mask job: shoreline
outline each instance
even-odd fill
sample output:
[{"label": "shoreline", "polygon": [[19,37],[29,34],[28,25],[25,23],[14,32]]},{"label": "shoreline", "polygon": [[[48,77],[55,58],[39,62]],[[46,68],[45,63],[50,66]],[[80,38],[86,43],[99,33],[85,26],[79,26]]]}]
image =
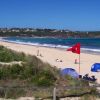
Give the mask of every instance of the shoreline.
[{"label": "shoreline", "polygon": [[[78,73],[79,71],[79,64],[75,64],[75,59],[77,59],[78,61],[79,56],[78,54],[72,53],[72,52],[56,48],[51,48],[38,46],[28,45],[24,44],[26,45],[16,43],[12,43],[1,41],[0,40],[0,45],[2,45],[8,48],[9,49],[10,49],[20,52],[24,52],[26,54],[34,55],[36,56],[44,62],[46,62],[52,65],[52,66],[56,66],[58,68],[62,68],[60,69],[67,68],[72,68],[76,70]],[[91,72],[91,66],[95,63],[97,62],[98,64],[100,61],[100,55],[94,54],[85,53],[81,53],[81,61],[80,66],[81,64],[80,68],[81,70],[79,74],[84,75],[88,73],[90,77],[91,76],[94,75],[97,79],[97,81],[100,85],[100,72]],[[43,56],[37,56],[37,52],[39,49],[39,53]],[[57,62],[56,59],[62,60],[62,62]]]},{"label": "shoreline", "polygon": [[[0,37],[0,41],[11,43],[22,45],[26,45],[38,47],[51,48],[52,48],[65,51],[67,48],[63,48],[55,46],[50,47],[50,46],[41,45],[40,43],[40,45],[38,44],[39,45],[25,43],[23,42],[19,42],[21,43],[13,41],[6,40],[2,39],[7,37]],[[89,50],[82,50],[83,48],[81,49],[81,53],[91,54],[96,55],[100,55],[100,52],[93,51]],[[69,46],[68,48],[70,48]]]}]

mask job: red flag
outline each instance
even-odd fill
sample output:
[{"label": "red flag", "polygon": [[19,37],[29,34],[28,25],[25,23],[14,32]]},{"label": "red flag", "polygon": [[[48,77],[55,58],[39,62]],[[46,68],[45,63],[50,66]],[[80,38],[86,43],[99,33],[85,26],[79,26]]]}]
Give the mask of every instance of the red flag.
[{"label": "red flag", "polygon": [[67,49],[67,51],[72,51],[74,53],[80,54],[80,43],[78,43],[76,44],[70,48]]}]

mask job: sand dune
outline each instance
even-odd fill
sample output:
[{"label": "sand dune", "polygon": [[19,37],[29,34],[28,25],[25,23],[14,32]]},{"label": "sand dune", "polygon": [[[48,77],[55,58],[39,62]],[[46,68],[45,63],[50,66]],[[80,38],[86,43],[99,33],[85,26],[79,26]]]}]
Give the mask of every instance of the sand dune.
[{"label": "sand dune", "polygon": [[[59,67],[57,68],[62,68],[71,67],[77,70],[78,73],[79,71],[79,64],[75,64],[75,59],[78,59],[79,57],[79,55],[74,53],[68,52],[70,51],[63,50],[52,48],[40,47],[36,46],[32,46],[19,44],[4,42],[0,42],[0,45],[6,46],[6,47],[17,51],[26,53],[27,54],[35,55],[45,62],[47,62],[54,66]],[[80,74],[84,75],[88,73],[89,73],[90,77],[91,75],[95,75],[96,79],[97,77],[97,82],[100,83],[100,72],[92,72],[90,71],[92,64],[97,63],[95,62],[100,62],[100,55],[89,54],[85,53],[81,53],[80,58],[81,58],[80,69]],[[40,55],[41,53],[41,56],[37,56],[37,55],[38,51]],[[62,60],[62,62],[59,61]],[[58,58],[58,62],[57,60]]]}]

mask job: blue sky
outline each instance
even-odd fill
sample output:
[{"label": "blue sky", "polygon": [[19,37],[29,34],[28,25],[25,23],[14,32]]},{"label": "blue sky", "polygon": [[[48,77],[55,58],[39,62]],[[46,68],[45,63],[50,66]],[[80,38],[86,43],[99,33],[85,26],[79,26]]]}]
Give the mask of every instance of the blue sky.
[{"label": "blue sky", "polygon": [[100,30],[100,0],[0,0],[0,27],[25,27],[42,28],[48,28],[59,29],[63,29],[78,30],[83,31],[92,30]]}]

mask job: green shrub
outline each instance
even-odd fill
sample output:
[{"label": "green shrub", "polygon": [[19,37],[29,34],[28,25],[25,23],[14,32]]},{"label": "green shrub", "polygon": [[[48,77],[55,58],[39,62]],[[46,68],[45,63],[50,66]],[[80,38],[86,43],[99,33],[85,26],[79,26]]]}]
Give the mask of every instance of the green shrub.
[{"label": "green shrub", "polygon": [[68,83],[69,83],[70,86],[89,86],[89,82],[81,79],[77,79],[70,77],[72,76],[66,75],[65,78],[66,78]]},{"label": "green shrub", "polygon": [[18,61],[24,61],[25,55],[24,53],[18,53],[9,49],[6,48],[2,46],[0,46],[0,62],[5,62]]},{"label": "green shrub", "polygon": [[51,72],[47,71],[44,71],[38,74],[39,75],[34,76],[33,81],[36,85],[41,86],[48,86],[53,85],[55,81],[55,77],[54,76]]},{"label": "green shrub", "polygon": [[9,88],[5,90],[5,92],[6,98],[5,96],[6,100],[8,98],[13,98],[13,99],[17,98],[21,96],[25,96],[26,93],[24,89],[20,88]]},{"label": "green shrub", "polygon": [[[76,89],[74,90],[67,90],[67,94],[69,91],[69,94],[78,94],[82,92],[86,92],[90,91],[87,87],[87,89],[83,87],[90,85],[87,83],[89,82],[79,79],[73,79],[73,78],[69,76],[63,77],[60,75],[60,70],[59,70],[55,67],[51,67],[51,65],[47,63],[42,62],[42,61],[35,56],[27,55],[26,55],[23,53],[19,53],[8,49],[2,46],[0,46],[0,61],[5,62],[17,61],[21,61],[24,62],[20,65],[16,64],[10,65],[3,64],[5,65],[0,64],[0,85],[5,86],[9,86],[7,87],[14,86],[22,86],[26,85],[27,86],[25,87],[30,86],[34,87],[33,86],[37,87],[38,86],[50,88],[50,86],[54,86],[55,84],[61,87],[62,89],[62,85],[72,86],[76,87],[79,86],[83,86],[82,89],[80,89],[76,91]],[[25,94],[27,89],[20,89],[11,88],[8,92],[7,90],[7,98],[12,97],[12,98],[17,97],[21,95],[22,97]],[[5,95],[3,90],[0,89],[1,90],[0,92],[1,96],[0,97]],[[96,89],[95,88],[91,90],[94,95],[96,90]],[[27,92],[28,94],[30,90],[28,90]],[[40,87],[38,90],[40,91]],[[37,95],[39,93],[38,91]],[[47,93],[46,91],[45,94]],[[60,84],[61,83],[63,84]]]}]

